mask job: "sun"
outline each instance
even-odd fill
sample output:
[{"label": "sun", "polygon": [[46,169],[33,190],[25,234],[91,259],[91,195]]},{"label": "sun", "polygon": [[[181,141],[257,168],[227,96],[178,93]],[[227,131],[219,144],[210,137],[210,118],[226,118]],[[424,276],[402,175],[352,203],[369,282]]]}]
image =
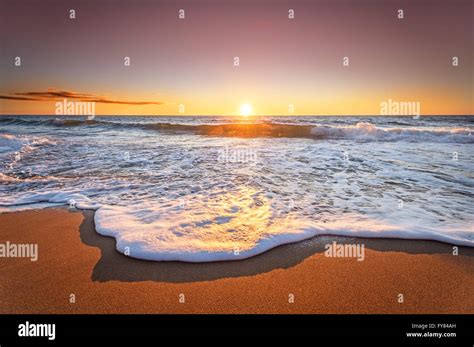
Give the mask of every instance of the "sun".
[{"label": "sun", "polygon": [[251,105],[246,103],[247,104],[242,104],[240,107],[240,112],[241,116],[246,117],[252,114],[252,107]]}]

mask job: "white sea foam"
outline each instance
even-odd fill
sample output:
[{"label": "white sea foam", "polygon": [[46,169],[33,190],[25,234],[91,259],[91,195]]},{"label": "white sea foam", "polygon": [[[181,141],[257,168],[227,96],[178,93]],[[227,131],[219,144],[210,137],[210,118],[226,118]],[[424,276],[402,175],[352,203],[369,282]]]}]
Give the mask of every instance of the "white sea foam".
[{"label": "white sea foam", "polygon": [[33,150],[34,146],[45,145],[53,145],[57,143],[45,137],[31,136],[19,136],[11,134],[0,134],[0,153],[20,151],[29,150]]},{"label": "white sea foam", "polygon": [[42,207],[45,207],[66,204],[79,209],[90,209],[95,210],[99,208],[101,205],[93,201],[85,195],[72,191],[50,191],[48,192],[23,193],[14,197],[0,197],[0,212],[7,212],[12,211],[25,210],[29,208],[34,209],[38,203],[42,203]]},{"label": "white sea foam", "polygon": [[459,234],[472,235],[474,229],[449,231],[432,230],[422,228],[415,230],[388,224],[375,220],[344,217],[335,222],[288,221],[283,220],[264,223],[260,220],[243,219],[241,223],[247,224],[245,229],[231,232],[225,224],[231,222],[224,216],[220,216],[224,223],[218,224],[219,217],[202,219],[204,227],[189,222],[186,215],[173,215],[165,214],[159,208],[147,207],[124,207],[104,206],[97,211],[95,218],[97,232],[106,236],[113,236],[116,240],[116,249],[120,252],[135,258],[158,261],[208,262],[215,261],[238,260],[254,256],[280,245],[292,243],[321,235],[332,235],[356,237],[414,239],[435,240],[456,245],[474,246],[474,239],[461,238]]},{"label": "white sea foam", "polygon": [[[21,161],[24,155],[33,152],[37,148],[44,145],[55,145],[55,142],[45,137],[33,136],[21,136],[10,134],[0,134],[0,160],[5,167],[11,167]],[[0,182],[13,182],[16,178],[0,173]]]},{"label": "white sea foam", "polygon": [[274,212],[268,204],[257,204],[256,192],[249,190],[208,198],[196,197],[196,199],[188,201],[184,207],[177,201],[169,201],[161,204],[145,203],[133,206],[122,207],[118,206],[103,206],[95,214],[96,231],[102,235],[116,237],[116,249],[125,254],[136,258],[159,261],[174,261],[203,262],[244,259],[261,253],[280,244],[299,241],[311,236],[310,232],[303,230],[290,230],[287,219],[274,219]]},{"label": "white sea foam", "polygon": [[254,256],[280,245],[299,241],[319,235],[339,235],[343,236],[418,239],[434,240],[459,245],[474,246],[474,228],[470,226],[459,228],[437,228],[408,225],[395,225],[357,214],[341,215],[338,219],[325,221],[321,219],[295,218],[291,215],[280,214],[282,206],[276,206],[270,198],[251,189],[217,195],[212,198],[199,196],[188,201],[184,207],[177,201],[168,201],[161,204],[151,203],[143,203],[132,206],[103,206],[96,212],[95,223],[97,232],[103,235],[115,237],[117,251],[136,258],[159,261],[205,262],[243,259]]},{"label": "white sea foam", "polygon": [[25,205],[10,205],[4,206],[0,205],[0,213],[10,213],[15,212],[28,211],[42,209],[60,206],[65,205],[62,203],[57,203],[41,202],[39,203],[33,203]]},{"label": "white sea foam", "polygon": [[0,153],[2,153],[14,151],[19,151],[27,142],[25,140],[10,134],[0,134]]},{"label": "white sea foam", "polygon": [[454,128],[441,127],[435,128],[418,128],[414,127],[406,128],[381,128],[371,123],[365,122],[360,122],[355,125],[337,126],[316,126],[312,128],[311,132],[313,136],[317,138],[342,139],[354,140],[363,142],[367,141],[398,141],[419,142],[460,143],[474,143],[474,138],[469,128],[456,127]]},{"label": "white sea foam", "polygon": [[154,202],[142,203],[124,206],[102,205],[93,201],[85,195],[72,191],[65,192],[57,191],[37,193],[25,193],[13,200],[6,198],[0,199],[0,212],[9,212],[40,208],[62,204],[72,204],[77,209],[95,209],[95,227],[99,234],[115,238],[118,251],[134,258],[159,261],[209,262],[245,259],[262,253],[280,245],[297,242],[320,235],[331,235],[355,237],[413,239],[434,240],[451,244],[474,247],[474,228],[471,224],[461,228],[443,227],[438,228],[400,224],[396,225],[356,214],[344,215],[337,219],[331,221],[296,218],[289,216],[281,216],[277,211],[283,207],[276,208],[266,193],[267,198],[255,191],[247,190],[235,193],[230,193],[212,198],[197,195],[183,206],[179,200],[170,200],[160,203]]}]

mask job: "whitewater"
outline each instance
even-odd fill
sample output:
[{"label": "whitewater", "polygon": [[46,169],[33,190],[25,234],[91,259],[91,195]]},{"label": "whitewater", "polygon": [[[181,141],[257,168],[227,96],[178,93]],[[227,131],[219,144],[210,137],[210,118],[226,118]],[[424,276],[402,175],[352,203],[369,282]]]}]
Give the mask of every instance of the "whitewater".
[{"label": "whitewater", "polygon": [[65,205],[71,209],[95,209],[95,226],[98,234],[116,238],[116,250],[128,256],[146,260],[200,262],[238,260],[254,256],[283,244],[297,242],[320,235],[434,240],[454,245],[474,247],[474,134],[474,117],[330,117],[254,117],[247,119],[236,117],[100,117],[88,121],[81,117],[47,116],[1,116],[0,121],[0,213]]}]

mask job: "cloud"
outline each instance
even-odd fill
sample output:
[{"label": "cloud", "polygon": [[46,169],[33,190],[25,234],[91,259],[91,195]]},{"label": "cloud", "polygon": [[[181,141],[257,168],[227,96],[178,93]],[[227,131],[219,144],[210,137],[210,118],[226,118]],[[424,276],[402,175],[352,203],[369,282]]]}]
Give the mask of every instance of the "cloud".
[{"label": "cloud", "polygon": [[164,102],[150,101],[138,101],[116,100],[97,95],[84,93],[79,93],[72,91],[62,91],[53,89],[49,89],[46,91],[40,91],[20,92],[12,93],[5,95],[0,95],[0,99],[28,101],[55,101],[65,99],[75,99],[81,101],[112,104],[137,105],[160,105]]},{"label": "cloud", "polygon": [[42,100],[29,97],[23,97],[11,95],[0,95],[0,99],[13,100],[17,100],[34,101],[42,101]]}]

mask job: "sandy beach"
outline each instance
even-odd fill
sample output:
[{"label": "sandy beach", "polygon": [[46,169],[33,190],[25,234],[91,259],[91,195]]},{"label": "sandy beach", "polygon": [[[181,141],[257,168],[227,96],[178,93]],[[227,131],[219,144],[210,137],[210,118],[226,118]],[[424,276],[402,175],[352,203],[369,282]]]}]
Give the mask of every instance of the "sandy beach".
[{"label": "sandy beach", "polygon": [[[70,211],[67,207],[0,214],[0,243],[38,243],[38,260],[34,262],[27,258],[1,258],[0,313],[474,313],[474,250],[467,247],[459,247],[459,255],[454,256],[450,245],[429,241],[362,239],[323,236],[299,243],[281,246],[259,256],[240,261],[208,263],[152,262],[130,258],[115,251],[115,239],[98,235],[95,231],[92,211]],[[365,261],[358,261],[354,258],[332,258],[324,256],[324,245],[335,241],[339,243],[363,243],[365,247]],[[403,303],[399,303],[399,294],[403,294]]]}]

